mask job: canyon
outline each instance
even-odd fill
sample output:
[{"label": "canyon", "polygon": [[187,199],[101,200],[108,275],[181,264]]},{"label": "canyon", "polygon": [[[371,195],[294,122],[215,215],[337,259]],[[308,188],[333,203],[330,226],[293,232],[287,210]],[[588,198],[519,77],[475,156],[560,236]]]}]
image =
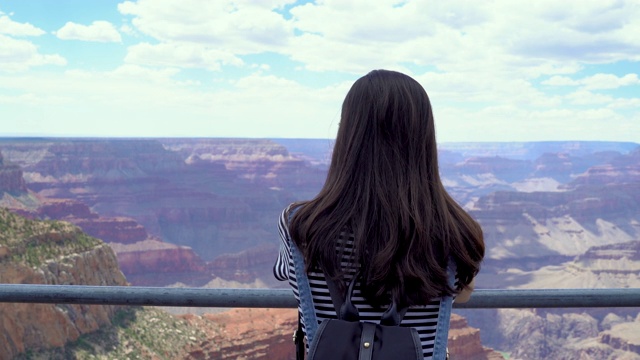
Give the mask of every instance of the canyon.
[{"label": "canyon", "polygon": [[[61,220],[75,224],[90,235],[104,240],[116,254],[120,268],[132,285],[174,286],[254,286],[287,287],[272,278],[271,269],[280,244],[275,224],[282,209],[295,200],[312,198],[324,182],[331,150],[330,140],[290,139],[0,139],[0,205],[29,218]],[[477,281],[477,288],[636,287],[638,282],[637,248],[640,238],[640,145],[633,143],[599,142],[543,142],[535,143],[446,143],[439,146],[441,176],[448,191],[483,227],[488,253]],[[599,354],[634,356],[637,340],[621,329],[634,329],[637,313],[621,309],[613,314],[622,320],[615,329],[604,325],[609,312],[567,309],[530,314],[525,310],[461,311],[471,326],[478,328],[482,343],[524,359],[544,358],[545,354],[578,354],[587,360]],[[509,318],[535,323],[542,339],[564,339],[573,330],[552,330],[574,318],[595,323],[590,331],[577,333],[573,342],[530,343],[537,348],[546,348],[545,352],[520,353],[518,344],[528,343],[521,335],[534,329],[517,326]],[[584,312],[594,320],[578,316]]]},{"label": "canyon", "polygon": [[[219,313],[198,315],[190,314],[176,316],[159,309],[102,305],[70,305],[6,303],[0,305],[0,359],[63,358],[99,358],[189,359],[293,359],[295,355],[291,334],[297,326],[297,315],[294,309],[235,309]],[[70,222],[31,220],[0,208],[0,283],[24,284],[127,286],[127,282],[119,268],[114,251],[102,241],[88,236]],[[452,359],[502,359],[500,354],[481,345],[478,329],[470,328],[462,317],[453,315],[450,334]]]}]

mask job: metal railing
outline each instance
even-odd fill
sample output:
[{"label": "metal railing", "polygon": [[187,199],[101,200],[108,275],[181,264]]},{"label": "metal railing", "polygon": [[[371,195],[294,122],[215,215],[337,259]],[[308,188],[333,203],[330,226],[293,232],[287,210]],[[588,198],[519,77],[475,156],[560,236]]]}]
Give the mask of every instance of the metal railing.
[{"label": "metal railing", "polygon": [[[173,288],[126,286],[39,285],[11,284],[0,284],[0,302],[66,304],[136,305],[183,307],[212,307],[279,308],[294,308],[298,305],[290,289],[221,289],[199,288]],[[454,308],[563,308],[586,307],[640,307],[640,288],[615,288],[613,289],[563,289],[475,290],[469,302],[461,304],[454,304]]]}]

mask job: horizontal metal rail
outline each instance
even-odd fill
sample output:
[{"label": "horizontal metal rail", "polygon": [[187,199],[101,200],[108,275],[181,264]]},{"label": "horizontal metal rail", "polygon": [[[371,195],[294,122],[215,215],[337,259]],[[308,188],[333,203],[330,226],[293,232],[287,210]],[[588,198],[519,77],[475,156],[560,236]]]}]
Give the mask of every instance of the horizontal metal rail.
[{"label": "horizontal metal rail", "polygon": [[[9,284],[0,284],[0,303],[25,303],[78,304],[169,306],[173,307],[276,308],[294,308],[298,305],[290,289],[247,289],[177,288],[122,286],[41,285]],[[454,304],[454,308],[567,308],[590,307],[640,307],[640,289],[636,288],[614,289],[561,289],[475,290],[469,302],[462,304]]]}]

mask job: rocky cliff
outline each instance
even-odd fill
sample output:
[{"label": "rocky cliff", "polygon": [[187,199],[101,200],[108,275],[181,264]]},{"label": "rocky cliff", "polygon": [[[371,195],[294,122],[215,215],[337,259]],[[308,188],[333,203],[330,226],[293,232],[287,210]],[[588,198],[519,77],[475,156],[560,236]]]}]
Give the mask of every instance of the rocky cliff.
[{"label": "rocky cliff", "polygon": [[[274,142],[265,140],[217,139],[98,140],[82,139],[0,140],[0,146],[7,159],[24,167],[26,186],[39,198],[72,199],[87,206],[89,213],[74,205],[65,210],[76,219],[86,219],[86,226],[95,225],[96,234],[125,244],[119,256],[131,250],[123,267],[134,272],[141,252],[136,243],[155,238],[174,245],[153,247],[148,264],[154,263],[165,271],[173,261],[176,269],[191,269],[188,265],[169,257],[168,251],[187,257],[186,246],[211,265],[204,270],[232,280],[251,281],[252,271],[270,276],[272,259],[269,250],[252,252],[278,243],[275,222],[282,208],[292,201],[311,198],[322,184],[326,170],[326,156],[305,154],[304,142],[297,142],[297,151],[291,152]],[[638,171],[638,145],[629,143],[555,142],[551,143],[454,144],[442,148],[441,167],[447,188],[482,223],[489,255],[478,280],[478,287],[556,286],[633,283],[636,268],[623,245],[640,239]],[[484,336],[499,326],[485,319],[478,323],[470,320],[470,324],[481,327]],[[93,222],[91,212],[105,219],[125,219],[123,223]],[[151,271],[131,278],[146,284],[155,277]],[[63,210],[58,203],[49,209],[59,217]],[[160,278],[187,283],[164,272]],[[608,248],[602,247],[618,243],[624,247]],[[148,236],[141,240],[140,226]],[[255,271],[241,268],[249,265],[257,267]],[[502,349],[499,340],[490,345]],[[118,234],[109,233],[109,229],[118,229]],[[600,345],[599,337],[589,337]],[[591,314],[599,323],[602,318]]]},{"label": "rocky cliff", "polygon": [[182,283],[191,286],[200,286],[211,280],[214,275],[207,269],[204,261],[189,247],[176,245],[164,242],[157,239],[149,238],[142,241],[130,244],[108,243],[116,253],[120,267],[131,283],[138,286],[168,286],[177,283]]},{"label": "rocky cliff", "polygon": [[237,253],[229,254],[225,254],[217,257],[208,264],[208,268],[216,275],[226,280],[232,280],[244,282],[250,282],[259,279],[268,283],[272,282],[273,276],[271,272],[265,274],[264,269],[272,268],[278,253],[278,246],[275,244],[265,244],[267,245],[257,246]]},{"label": "rocky cliff", "polygon": [[[82,233],[78,228],[66,223],[27,220],[4,209],[0,209],[0,283],[52,284],[73,285],[127,285],[123,275],[118,269],[116,257],[107,245]],[[83,334],[89,333],[110,322],[117,309],[113,306],[57,305],[37,304],[7,303],[0,306],[0,349],[4,350],[3,355],[10,358],[29,349],[37,349],[62,346],[66,343],[77,339]]]},{"label": "rocky cliff", "polygon": [[[600,321],[589,314],[583,313],[569,313],[559,314],[529,310],[502,309],[497,311],[497,323],[504,337],[503,349],[511,349],[511,357],[517,359],[586,359],[590,360],[603,359],[640,359],[640,321],[636,318],[624,318],[611,314]],[[618,318],[614,324],[607,323],[612,318]]]},{"label": "rocky cliff", "polygon": [[[132,218],[122,217],[103,217],[93,212],[85,205],[75,200],[61,199],[44,199],[42,204],[37,210],[35,215],[40,218],[62,220],[72,223],[78,226],[89,235],[106,241],[115,252],[121,269],[132,284],[142,286],[165,286],[178,282],[186,283],[194,286],[209,281],[211,277],[202,260],[190,247],[171,244],[149,236],[145,228]],[[157,273],[164,273],[168,276],[158,277]]]},{"label": "rocky cliff", "polygon": [[182,166],[183,162],[177,154],[166,150],[158,141],[146,139],[131,140],[127,139],[71,139],[57,138],[55,139],[5,139],[0,146],[5,155],[22,168],[24,172],[29,174],[27,182],[53,181],[64,182],[85,182],[93,180],[104,182],[143,176],[149,174],[170,171]]},{"label": "rocky cliff", "polygon": [[297,326],[297,318],[295,310],[291,309],[236,309],[216,314],[206,314],[202,316],[190,315],[184,315],[183,319],[193,326],[207,332],[207,340],[193,346],[188,353],[187,359],[209,359],[213,360],[234,359],[258,359],[289,360],[295,358],[294,345],[292,341],[292,334]]},{"label": "rocky cliff", "polygon": [[128,243],[134,243],[147,239],[148,235],[145,228],[132,218],[122,217],[104,217],[90,210],[88,206],[76,200],[68,199],[64,199],[44,198],[34,215],[39,218],[44,219],[62,220],[70,222],[78,226],[90,235],[107,242]]},{"label": "rocky cliff", "polygon": [[450,360],[501,360],[505,358],[499,353],[491,349],[482,346],[480,336],[480,330],[469,326],[465,318],[459,315],[452,314],[451,318],[448,342],[448,347],[450,355]]},{"label": "rocky cliff", "polygon": [[[296,311],[292,309],[236,309],[218,314],[206,314],[202,316],[184,315],[182,318],[199,329],[205,329],[209,335],[208,341],[195,345],[189,353],[189,359],[213,359],[217,360],[230,359],[278,359],[287,360],[295,358],[294,346],[292,340],[293,331],[297,328],[297,318]],[[479,330],[468,326],[465,319],[457,315],[453,315],[449,337],[449,348],[452,360],[500,360],[504,357],[493,350],[483,347],[480,341]],[[211,328],[211,324],[225,324],[222,328]]]},{"label": "rocky cliff", "polygon": [[23,193],[27,192],[26,184],[22,176],[22,171],[20,167],[5,160],[1,152],[0,154],[0,193]]},{"label": "rocky cliff", "polygon": [[[0,148],[7,157],[22,167],[27,186],[41,197],[75,200],[86,205],[103,218],[132,218],[145,228],[150,236],[178,245],[191,247],[206,262],[225,253],[233,253],[278,239],[273,219],[290,202],[316,191],[323,179],[323,173],[298,158],[291,156],[283,146],[269,140],[225,139],[137,139],[115,140],[93,139],[5,139],[0,142]],[[111,239],[118,242],[126,239]]]},{"label": "rocky cliff", "polygon": [[632,322],[626,322],[615,324],[609,329],[602,332],[597,340],[601,343],[607,345],[615,351],[613,352],[626,352],[636,354],[640,360],[640,334],[640,315]]},{"label": "rocky cliff", "polygon": [[592,247],[583,254],[554,265],[535,266],[528,270],[524,269],[522,264],[503,265],[503,269],[494,274],[487,272],[481,275],[483,280],[499,288],[573,288],[630,288],[640,287],[640,241],[629,241],[629,242]]},{"label": "rocky cliff", "polygon": [[10,207],[27,214],[33,211],[39,205],[39,200],[37,196],[28,190],[23,175],[22,169],[17,165],[10,162],[4,158],[2,152],[0,152],[0,207]]},{"label": "rocky cliff", "polygon": [[[284,352],[293,348],[289,343],[283,344],[276,331],[269,332],[259,326],[254,332],[257,338],[253,341],[240,337],[217,336],[225,331],[226,324],[221,321],[208,321],[206,328],[200,328],[158,309],[151,309],[95,305],[64,305],[5,303],[0,305],[0,359],[52,359],[89,358],[118,359],[127,358],[150,359],[169,359],[198,358],[191,355],[209,344],[224,344],[232,354],[237,354],[236,348],[241,348],[251,359],[266,351],[275,355],[279,344]],[[106,244],[81,232],[79,228],[67,222],[29,220],[0,208],[0,283],[27,283],[31,284],[125,286],[127,282],[118,268],[115,254]],[[235,321],[233,316],[228,321]]]},{"label": "rocky cliff", "polygon": [[[117,248],[116,252],[121,268],[135,285],[154,285],[161,286],[181,282],[196,286],[210,281],[212,277],[204,266],[202,260],[189,247],[172,245],[150,237],[144,227],[132,218],[124,217],[104,217],[94,212],[85,204],[77,200],[69,199],[49,198],[41,196],[36,197],[27,190],[25,194],[4,192],[1,204],[19,214],[33,219],[63,220],[78,226],[87,234],[107,242]],[[155,275],[159,272],[172,272],[171,276],[161,277]],[[18,168],[15,176],[22,176],[22,171]],[[26,204],[25,200],[33,198],[32,204]]]},{"label": "rocky cliff", "polygon": [[630,153],[613,157],[603,164],[591,167],[581,174],[577,176],[574,180],[567,184],[567,188],[576,188],[582,186],[586,186],[620,184],[636,183],[640,181],[640,147]]},{"label": "rocky cliff", "polygon": [[[471,324],[481,327],[484,344],[512,353],[515,359],[639,359],[640,354],[632,344],[640,343],[638,309],[616,309],[614,314],[612,309],[587,308],[582,309],[553,309],[523,310],[509,309],[464,311]],[[623,243],[599,246],[588,249],[585,253],[561,262],[557,265],[535,266],[528,270],[522,270],[527,264],[509,264],[504,262],[501,270],[494,275],[485,270],[480,276],[483,282],[499,288],[635,288],[640,287],[640,241],[631,241]]]},{"label": "rocky cliff", "polygon": [[628,241],[640,238],[640,183],[581,187],[571,191],[559,192],[496,192],[480,198],[471,212],[484,228],[489,258],[516,258],[526,254],[533,256],[578,255],[586,251],[589,247]]}]

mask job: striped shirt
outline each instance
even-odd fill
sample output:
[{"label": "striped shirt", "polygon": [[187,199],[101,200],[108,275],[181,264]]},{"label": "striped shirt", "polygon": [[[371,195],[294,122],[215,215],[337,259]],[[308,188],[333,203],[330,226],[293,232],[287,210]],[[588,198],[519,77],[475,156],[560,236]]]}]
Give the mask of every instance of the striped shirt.
[{"label": "striped shirt", "polygon": [[[440,297],[422,306],[409,307],[400,325],[415,328],[419,334],[423,351],[424,359],[432,359],[435,335],[440,304]],[[288,239],[290,238],[287,223],[287,209],[284,210],[280,218],[278,226],[282,242],[281,243],[279,255],[274,266],[274,274],[277,279],[283,281],[288,281],[293,290],[296,300],[300,304],[294,264]],[[329,293],[328,287],[324,275],[320,272],[311,271],[308,275],[316,316],[319,323],[326,319],[336,319],[337,315]],[[375,323],[379,323],[381,316],[385,309],[375,309],[366,302],[360,290],[360,283],[357,281],[351,301],[359,311],[360,320]],[[345,270],[345,280],[349,283],[357,269],[346,269],[348,257],[352,254],[354,238],[352,234],[341,233],[338,241],[345,242],[345,247],[342,264]],[[302,319],[302,327],[306,334],[304,319]]]}]

